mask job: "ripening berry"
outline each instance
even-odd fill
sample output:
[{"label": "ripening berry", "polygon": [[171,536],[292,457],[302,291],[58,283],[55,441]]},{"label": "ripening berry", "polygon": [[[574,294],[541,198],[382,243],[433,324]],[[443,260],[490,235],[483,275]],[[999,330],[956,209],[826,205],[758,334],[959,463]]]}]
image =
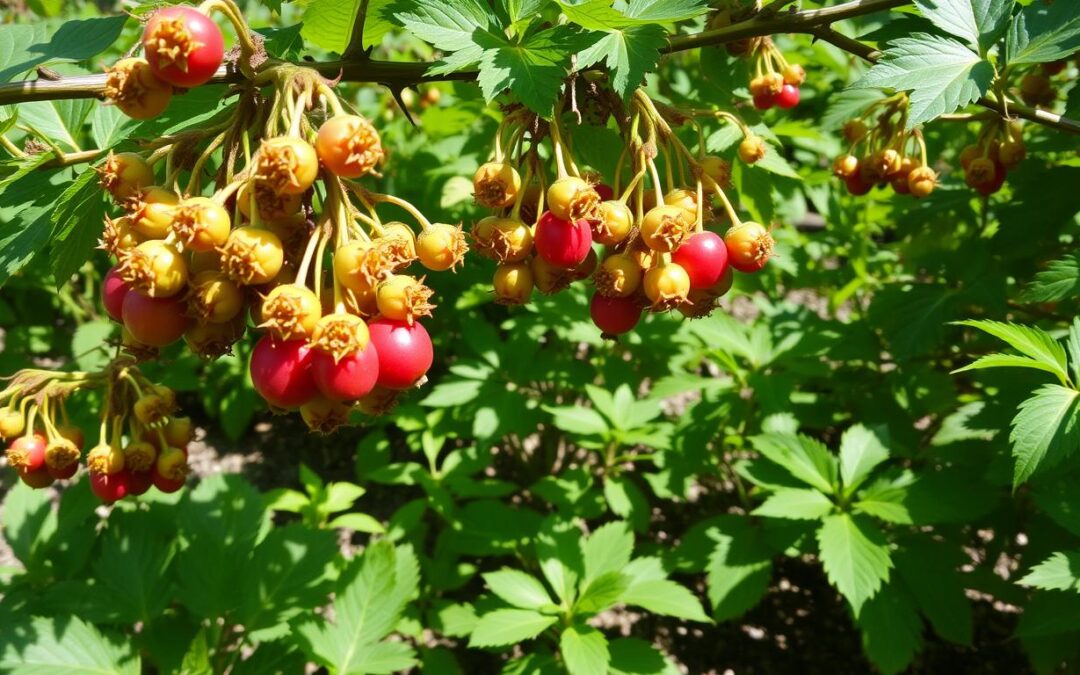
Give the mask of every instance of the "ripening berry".
[{"label": "ripening berry", "polygon": [[240,314],[244,307],[244,297],[240,287],[219,271],[210,270],[196,273],[190,281],[185,300],[188,314],[197,321],[218,324],[229,322]]},{"label": "ripening berry", "polygon": [[25,420],[22,414],[16,410],[10,408],[0,409],[0,439],[6,440],[11,439],[22,434],[25,428]]},{"label": "ripening berry", "polygon": [[123,280],[136,292],[155,298],[167,298],[176,295],[185,288],[188,280],[188,272],[186,260],[172,245],[160,240],[149,240],[138,245],[118,266],[118,272]]},{"label": "ripening berry", "polygon": [[173,211],[171,230],[186,249],[199,252],[210,252],[224,244],[230,232],[231,222],[228,212],[223,206],[207,197],[193,197],[180,201]]},{"label": "ripening berry", "polygon": [[651,249],[661,252],[670,252],[679,247],[689,236],[693,227],[693,220],[686,209],[681,206],[664,205],[651,208],[644,216],[640,225],[640,236],[643,242]]},{"label": "ripening berry", "polygon": [[241,285],[260,285],[272,281],[279,273],[284,262],[284,253],[282,243],[279,237],[268,230],[254,227],[241,227],[232,231],[224,244],[219,250],[221,257],[221,267],[226,276]]},{"label": "ripening berry", "polygon": [[254,176],[257,181],[266,185],[279,194],[302,194],[310,188],[318,174],[319,162],[315,148],[302,139],[288,136],[282,136],[264,140],[254,160]]},{"label": "ripening berry", "polygon": [[490,208],[501,208],[510,206],[514,203],[521,189],[521,178],[517,170],[507,162],[489,162],[480,166],[475,173],[473,179],[474,198],[477,204]]},{"label": "ripening berry", "polygon": [[999,160],[1006,169],[1010,169],[1014,168],[1018,165],[1026,158],[1027,154],[1026,146],[1022,140],[1009,140],[1002,143],[999,149]]},{"label": "ripening berry", "polygon": [[595,189],[583,179],[574,177],[565,177],[555,181],[547,189],[547,206],[550,213],[560,220],[567,221],[595,218],[595,214],[600,202],[599,196]]},{"label": "ripening berry", "polygon": [[174,208],[179,204],[179,197],[175,192],[159,186],[151,186],[141,189],[131,195],[126,204],[131,220],[131,225],[136,232],[148,239],[164,239],[170,232]]},{"label": "ripening berry", "polygon": [[623,202],[616,200],[602,201],[598,208],[597,216],[591,223],[593,238],[596,242],[606,246],[615,246],[624,242],[629,235],[633,227],[633,215],[629,207]]},{"label": "ripening berry", "polygon": [[641,316],[642,308],[638,301],[635,297],[608,297],[596,292],[590,300],[590,315],[594,323],[602,332],[604,336],[616,336],[630,331],[636,326]]},{"label": "ripening berry", "polygon": [[640,286],[643,276],[642,268],[631,258],[624,253],[609,256],[601,263],[594,277],[594,281],[598,294],[610,297],[627,297],[635,293]]},{"label": "ripening berry", "polygon": [[500,264],[496,268],[493,279],[496,303],[508,305],[519,305],[527,303],[530,299],[534,286],[533,275],[529,262],[512,262]]},{"label": "ripening berry", "polygon": [[262,303],[259,327],[265,327],[273,337],[282,340],[293,340],[310,336],[322,314],[322,305],[314,292],[301,284],[283,284],[273,288]]},{"label": "ripening berry", "polygon": [[767,145],[764,139],[759,136],[752,136],[745,137],[738,147],[738,155],[743,162],[749,164],[753,164],[763,159],[767,152]]},{"label": "ripening berry", "polygon": [[646,272],[643,282],[644,291],[651,304],[651,310],[656,311],[664,311],[676,308],[686,300],[690,291],[690,279],[685,269],[677,263],[661,263]]},{"label": "ripening berry", "polygon": [[663,196],[664,203],[669,206],[675,206],[684,209],[689,220],[692,223],[696,221],[699,206],[696,191],[682,188],[676,188]]},{"label": "ripening berry", "polygon": [[357,178],[373,171],[384,156],[380,138],[374,126],[366,118],[356,115],[336,115],[325,122],[319,130],[315,146],[319,158],[326,169],[335,175],[347,178]]},{"label": "ripening berry", "polygon": [[95,169],[99,176],[99,183],[114,199],[118,203],[122,203],[140,190],[153,184],[154,180],[154,175],[151,167],[140,154],[129,152],[115,153],[111,151],[102,166]]},{"label": "ripening berry", "polygon": [[376,303],[381,316],[394,321],[403,321],[411,325],[417,318],[430,315],[435,306],[429,302],[433,292],[423,281],[407,275],[393,275],[385,281],[380,283],[376,290]]},{"label": "ripening berry", "polygon": [[728,251],[728,258],[732,267],[741,272],[752,273],[762,269],[772,254],[774,245],[774,241],[768,230],[758,223],[747,221],[728,230],[723,239]]},{"label": "ripening berry", "polygon": [[330,399],[323,396],[318,396],[300,406],[299,411],[303,420],[311,431],[323,435],[332,433],[342,426],[347,425],[351,408],[350,406],[340,401]]},{"label": "ripening berry", "polygon": [[107,99],[113,103],[128,117],[143,120],[155,117],[168,107],[172,94],[171,86],[157,77],[146,60],[139,58],[125,58],[118,61],[106,70],[106,79],[103,92]]},{"label": "ripening berry", "polygon": [[862,140],[869,132],[867,125],[861,120],[858,119],[854,120],[850,120],[843,125],[842,134],[844,138],[848,143],[853,144]]},{"label": "ripening berry", "polygon": [[422,231],[416,241],[415,250],[420,261],[423,266],[433,271],[443,271],[452,269],[462,262],[468,249],[465,236],[460,224],[456,226],[443,223],[435,223]]},{"label": "ripening berry", "polygon": [[91,473],[106,475],[116,474],[124,468],[124,456],[122,451],[118,446],[102,443],[89,450],[87,457],[87,465]]},{"label": "ripening berry", "polygon": [[846,178],[857,173],[859,169],[859,163],[858,158],[851,154],[845,154],[836,158],[833,163],[833,175],[842,178]]},{"label": "ripening berry", "polygon": [[181,88],[191,88],[205,83],[212,78],[221,64],[224,54],[224,43],[221,30],[207,15],[192,7],[174,6],[156,10],[146,25],[142,39],[143,48],[152,71],[164,81]]},{"label": "ripening berry", "polygon": [[791,85],[798,87],[806,80],[806,73],[804,68],[798,64],[789,64],[782,71],[783,78],[785,83]]}]

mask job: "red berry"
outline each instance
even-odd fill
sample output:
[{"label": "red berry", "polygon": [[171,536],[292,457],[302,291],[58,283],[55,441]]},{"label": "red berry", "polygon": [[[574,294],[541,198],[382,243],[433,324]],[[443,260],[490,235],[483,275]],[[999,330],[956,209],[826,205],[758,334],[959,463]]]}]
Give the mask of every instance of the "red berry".
[{"label": "red berry", "polygon": [[844,178],[847,190],[851,195],[860,196],[867,194],[874,186],[874,184],[865,180],[859,171],[857,171]]},{"label": "red berry", "polygon": [[775,102],[777,106],[783,109],[790,109],[795,107],[799,102],[801,97],[799,87],[791,84],[785,84],[780,93],[775,96]]},{"label": "red berry", "polygon": [[762,92],[753,96],[753,104],[756,109],[761,110],[767,110],[773,107],[777,102],[776,100],[777,96],[766,92]]},{"label": "red berry", "polygon": [[53,483],[55,479],[49,472],[47,467],[43,467],[31,472],[17,471],[18,476],[25,484],[34,489],[41,489],[49,486]]},{"label": "red berry", "polygon": [[185,303],[177,296],[165,298],[151,298],[136,292],[126,293],[122,308],[123,323],[135,340],[142,344],[154,347],[164,347],[180,339],[191,324],[191,319],[185,314],[186,308]]},{"label": "red berry", "polygon": [[421,377],[425,375],[433,363],[433,349],[430,337],[422,325],[415,320],[410,327],[406,322],[383,319],[378,319],[369,324],[371,344],[375,346],[379,364],[377,384],[390,389],[405,389],[413,387]]},{"label": "red berry", "polygon": [[595,293],[592,298],[590,304],[590,315],[595,324],[604,334],[615,335],[626,333],[634,328],[640,319],[642,307],[634,297],[608,297]]},{"label": "red berry", "polygon": [[312,374],[319,391],[328,398],[340,401],[354,401],[364,396],[374,388],[379,375],[379,357],[373,344],[369,342],[365,349],[347,355],[335,363],[333,356],[321,350],[315,350],[312,357]]},{"label": "red berry", "polygon": [[33,473],[45,467],[47,439],[42,434],[34,434],[16,438],[10,443],[6,453],[9,464],[21,474],[26,473]]},{"label": "red berry", "polygon": [[297,408],[317,395],[318,391],[311,373],[312,350],[308,346],[306,338],[284,341],[275,340],[269,335],[265,335],[255,346],[252,353],[250,365],[250,374],[256,391],[272,405],[281,408]]},{"label": "red berry", "polygon": [[150,471],[122,471],[121,473],[127,475],[127,482],[128,494],[134,496],[139,496],[145,494],[153,484],[152,476]]},{"label": "red berry", "polygon": [[208,16],[191,7],[175,6],[162,9],[154,13],[146,25],[142,39],[146,58],[153,72],[162,80],[177,87],[190,88],[203,84],[212,78],[223,60],[224,44],[221,30]]},{"label": "red berry", "polygon": [[587,220],[581,219],[574,222],[559,219],[550,212],[545,212],[537,223],[534,238],[534,245],[538,254],[547,262],[555,267],[568,268],[576,267],[585,260],[591,248],[592,241],[591,226]]},{"label": "red berry", "polygon": [[111,474],[90,472],[90,486],[95,495],[103,502],[108,504],[123,498],[129,494],[128,472],[124,470]]},{"label": "red berry", "polygon": [[728,269],[728,252],[723,240],[719,235],[710,231],[703,231],[694,234],[681,245],[672,255],[672,261],[682,266],[690,277],[691,289],[706,289],[716,284]]},{"label": "red berry", "polygon": [[51,478],[61,480],[71,478],[77,471],[79,467],[79,463],[76,461],[60,468],[56,468],[47,465],[46,469]]},{"label": "red berry", "polygon": [[101,293],[104,306],[110,317],[119,322],[123,321],[122,315],[123,301],[131,287],[120,277],[117,271],[117,267],[112,267],[103,279]]}]

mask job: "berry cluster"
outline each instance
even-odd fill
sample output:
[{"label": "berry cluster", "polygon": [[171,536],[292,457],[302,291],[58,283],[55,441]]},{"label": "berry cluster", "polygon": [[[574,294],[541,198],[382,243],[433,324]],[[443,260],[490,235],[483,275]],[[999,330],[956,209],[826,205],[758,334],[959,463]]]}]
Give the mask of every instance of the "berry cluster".
[{"label": "berry cluster", "polygon": [[22,481],[33,488],[45,488],[58,479],[69,479],[77,473],[84,445],[84,431],[69,422],[64,399],[77,392],[99,389],[104,391],[98,444],[86,453],[91,489],[103,502],[111,503],[125,497],[142,495],[152,487],[169,494],[183,487],[188,471],[188,445],[192,437],[192,426],[189,419],[176,416],[176,396],[170,389],[150,382],[137,370],[131,357],[119,357],[100,372],[54,372],[30,369],[17,372],[0,396],[0,436],[9,443],[6,453],[7,459]]},{"label": "berry cluster", "polygon": [[[865,195],[876,185],[890,185],[896,194],[909,194],[920,199],[931,194],[937,185],[939,175],[928,165],[926,146],[920,129],[907,130],[908,98],[904,92],[876,101],[868,107],[860,117],[849,121],[843,127],[843,137],[849,144],[848,150],[833,161],[833,174],[844,181],[848,192],[853,195]],[[873,126],[867,123],[873,117]]]},{"label": "berry cluster", "polygon": [[[738,125],[745,135],[738,154],[748,163],[762,159],[766,150],[764,140],[752,134],[738,118],[728,113],[678,110],[659,105],[639,90],[632,98],[629,110],[611,106],[626,145],[611,186],[600,182],[600,177],[578,168],[571,154],[572,140],[560,121],[559,110],[549,124],[520,108],[508,111],[496,135],[493,158],[478,169],[473,178],[475,201],[497,212],[478,221],[471,230],[475,252],[498,262],[493,281],[497,302],[520,305],[528,301],[534,288],[548,295],[591,276],[596,289],[590,303],[591,318],[607,337],[625,333],[636,327],[644,309],[660,312],[677,310],[688,317],[705,316],[716,308],[716,300],[731,288],[734,270],[753,273],[763,268],[772,252],[773,240],[767,229],[757,223],[741,222],[724,189],[729,187],[730,165],[720,157],[705,155],[703,141],[698,155],[691,152],[671,127],[691,122],[700,130],[699,116],[719,117]],[[730,225],[724,238],[704,226],[715,222],[711,200],[717,198]],[[555,175],[550,182],[538,149],[549,140]],[[620,173],[628,167],[635,174],[625,187],[620,186]],[[662,159],[667,181],[661,180],[656,160]],[[593,248],[594,242],[605,246],[602,256]]]},{"label": "berry cluster", "polygon": [[[790,109],[797,106],[801,98],[800,87],[806,79],[806,72],[800,65],[789,63],[770,37],[762,36],[727,43],[727,50],[734,56],[747,59],[752,63],[752,74],[749,83],[749,91],[755,108],[762,111],[775,107]],[[756,3],[744,6],[739,0],[722,0],[717,4],[718,10],[710,17],[708,25],[712,29],[722,28],[751,18],[759,9]]]},{"label": "berry cluster", "polygon": [[1018,120],[1007,122],[1000,118],[995,118],[982,126],[975,143],[966,147],[961,151],[959,159],[964,175],[966,184],[983,196],[988,196],[999,191],[1005,182],[1008,171],[1016,167],[1026,158],[1027,150],[1022,137],[1022,126]]},{"label": "berry cluster", "polygon": [[[1060,83],[1054,80],[1068,78],[1067,72],[1069,65],[1068,60],[1060,60],[1054,62],[1037,65],[1037,69],[1024,75],[1020,81],[1019,90],[1020,97],[1027,105],[1051,108],[1058,98],[1060,90]],[[1076,63],[1080,67],[1080,58]]]}]

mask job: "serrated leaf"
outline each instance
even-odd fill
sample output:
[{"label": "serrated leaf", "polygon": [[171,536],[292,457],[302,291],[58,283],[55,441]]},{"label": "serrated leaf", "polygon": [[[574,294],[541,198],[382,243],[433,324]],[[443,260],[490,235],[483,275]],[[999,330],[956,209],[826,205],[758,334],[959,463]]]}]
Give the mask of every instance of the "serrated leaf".
[{"label": "serrated leaf", "polygon": [[82,126],[95,104],[92,100],[82,99],[68,99],[64,100],[37,101],[20,104],[18,125],[28,129],[32,128],[36,135],[43,135],[65,150],[82,150],[79,141],[82,135]]},{"label": "serrated leaf", "polygon": [[821,561],[829,580],[848,601],[857,616],[864,603],[878,592],[883,581],[888,581],[892,563],[881,531],[866,518],[843,513],[827,516],[817,534]]},{"label": "serrated leaf", "polygon": [[607,432],[609,428],[607,421],[593,409],[576,406],[566,406],[560,407],[544,406],[544,410],[553,415],[553,421],[556,427],[571,434],[592,435],[601,435]]},{"label": "serrated leaf", "polygon": [[630,579],[624,574],[618,571],[612,571],[601,575],[592,580],[584,589],[574,607],[574,614],[596,614],[606,609],[619,600],[630,584]]},{"label": "serrated leaf", "polygon": [[170,602],[173,591],[173,576],[167,572],[175,552],[171,533],[167,536],[160,523],[147,512],[128,512],[113,515],[109,521],[109,528],[103,539],[101,551],[94,564],[96,579],[112,600],[110,610],[115,621],[124,623],[147,622],[157,617]]},{"label": "serrated leaf", "polygon": [[608,31],[593,44],[578,54],[576,67],[580,70],[604,62],[610,71],[613,89],[626,101],[642,83],[645,74],[653,70],[659,61],[661,48],[666,44],[666,31],[659,25],[637,25]]},{"label": "serrated leaf", "polygon": [[486,99],[490,102],[504,90],[511,89],[518,100],[535,112],[549,116],[570,66],[569,54],[578,52],[586,46],[588,38],[573,27],[563,25],[534,33],[517,42],[510,42],[501,36],[483,37],[478,41],[484,49],[480,62],[478,81]]},{"label": "serrated leaf", "polygon": [[1063,384],[1068,378],[1066,370],[1067,361],[1064,347],[1050,335],[1040,328],[986,320],[957,321],[956,324],[977,328],[1003,341],[1024,355],[1041,363],[1047,371],[1055,373]]},{"label": "serrated leaf", "polygon": [[609,642],[610,663],[608,672],[612,675],[676,675],[681,672],[663,653],[644,640],[636,638],[621,638]]},{"label": "serrated leaf", "polygon": [[[300,33],[305,40],[331,52],[342,53],[351,40],[354,20],[363,0],[312,0],[304,5],[303,21]],[[363,45],[365,49],[380,42],[393,26],[388,16],[391,0],[371,0],[367,5],[367,12],[363,28]]]},{"label": "serrated leaf", "polygon": [[664,579],[650,579],[652,580],[636,581],[622,594],[621,601],[630,605],[634,605],[655,613],[700,622],[710,622],[697,597],[688,589],[672,580]]},{"label": "serrated leaf", "polygon": [[970,364],[952,371],[953,374],[967,371],[1003,367],[1019,367],[1028,368],[1050,373],[1060,377],[1061,373],[1056,367],[1030,357],[1008,354],[992,354],[981,357]]},{"label": "serrated leaf", "polygon": [[116,328],[116,323],[108,320],[95,320],[80,325],[75,329],[72,339],[72,353],[79,369],[86,371],[98,371],[108,364],[111,358],[111,350],[107,340],[113,335]]},{"label": "serrated leaf", "polygon": [[923,15],[939,28],[963,40],[973,49],[984,53],[1004,34],[1013,4],[1013,0],[916,0],[916,4]]},{"label": "serrated leaf", "polygon": [[1044,63],[1064,58],[1080,49],[1080,4],[1073,2],[1056,2],[1052,4],[1036,3],[1024,8],[1014,20],[1010,28],[1008,38],[1007,60],[1011,64]]},{"label": "serrated leaf", "polygon": [[777,518],[800,520],[817,520],[834,510],[836,505],[823,493],[815,489],[791,488],[782,488],[769,495],[764,503],[752,511],[752,515]]},{"label": "serrated leaf", "polygon": [[792,476],[824,493],[832,494],[837,480],[837,461],[822,444],[808,437],[778,434],[763,434],[750,438],[754,448],[768,459],[786,469]]},{"label": "serrated leaf", "polygon": [[565,629],[560,637],[560,649],[567,671],[572,675],[594,675],[607,672],[610,657],[607,640],[601,632],[596,629],[586,625],[574,624]]},{"label": "serrated leaf", "polygon": [[714,617],[720,622],[740,616],[758,603],[767,591],[772,571],[772,552],[763,540],[760,530],[752,525],[746,517],[730,516],[721,516],[715,528],[710,528],[709,537],[716,541],[716,546],[709,556],[707,567],[708,596],[714,608]]},{"label": "serrated leaf", "polygon": [[51,63],[84,61],[105,50],[120,37],[128,17],[125,13],[112,16],[66,21],[47,38],[49,32],[46,24],[0,26],[0,82],[6,82],[39,66]]},{"label": "serrated leaf", "polygon": [[876,466],[888,458],[889,452],[874,432],[861,425],[855,425],[846,430],[841,439],[839,452],[841,476],[845,487],[850,490],[859,486]]},{"label": "serrated leaf", "polygon": [[1080,551],[1054,552],[1049,558],[1034,566],[1030,572],[1018,582],[1021,584],[1046,590],[1068,590],[1080,592]]},{"label": "serrated leaf", "polygon": [[617,521],[603,525],[595,531],[584,541],[583,548],[585,575],[584,580],[586,584],[604,574],[623,569],[630,561],[634,543],[633,535],[625,522]]},{"label": "serrated leaf", "polygon": [[518,570],[504,568],[498,571],[482,574],[483,578],[489,590],[503,600],[514,607],[533,610],[552,602],[551,598],[541,582],[534,577]]},{"label": "serrated leaf", "polygon": [[63,673],[67,675],[138,675],[141,671],[141,659],[137,650],[132,650],[132,641],[110,641],[93,626],[74,616],[22,618],[5,624],[5,630],[0,632],[0,672],[26,674]]},{"label": "serrated leaf", "polygon": [[558,617],[524,609],[499,609],[482,615],[471,633],[469,643],[469,647],[496,647],[514,644],[535,638],[552,625],[558,621]]},{"label": "serrated leaf", "polygon": [[102,231],[106,206],[106,202],[94,171],[86,169],[60,196],[52,216],[53,225],[51,239],[52,247],[51,268],[58,287],[63,286],[70,278],[89,258]]},{"label": "serrated leaf", "polygon": [[922,537],[906,542],[894,557],[897,572],[921,611],[930,622],[937,634],[958,644],[970,645],[973,637],[973,611],[965,590],[965,579],[957,569],[964,563],[963,553],[946,542],[934,542]]},{"label": "serrated leaf", "polygon": [[911,663],[920,647],[923,624],[911,599],[893,584],[888,584],[874,597],[866,602],[858,616],[858,624],[861,631],[864,650],[871,661],[885,674],[900,673]]},{"label": "serrated leaf", "polygon": [[422,405],[433,407],[451,407],[466,404],[476,399],[484,383],[476,380],[469,380],[449,379],[441,382],[421,401]]},{"label": "serrated leaf", "polygon": [[361,513],[346,513],[333,519],[328,523],[328,527],[333,528],[344,528],[366,533],[375,534],[381,534],[385,532],[385,527],[376,519],[369,515]]},{"label": "serrated leaf", "polygon": [[988,91],[994,74],[993,66],[956,40],[920,33],[893,41],[883,53],[881,59],[853,86],[890,88],[910,92],[910,105],[907,125],[909,129],[975,101]]},{"label": "serrated leaf", "polygon": [[1020,404],[1018,414],[1013,418],[1010,440],[1013,446],[1012,454],[1016,461],[1013,482],[1014,488],[1026,481],[1037,469],[1055,465],[1073,452],[1080,443],[1080,392],[1054,384],[1048,384],[1038,389],[1033,396]]},{"label": "serrated leaf", "polygon": [[1050,262],[1046,270],[1038,272],[1030,285],[1026,287],[1021,296],[1021,301],[1034,303],[1055,302],[1080,295],[1080,253],[1074,253],[1061,259]]}]

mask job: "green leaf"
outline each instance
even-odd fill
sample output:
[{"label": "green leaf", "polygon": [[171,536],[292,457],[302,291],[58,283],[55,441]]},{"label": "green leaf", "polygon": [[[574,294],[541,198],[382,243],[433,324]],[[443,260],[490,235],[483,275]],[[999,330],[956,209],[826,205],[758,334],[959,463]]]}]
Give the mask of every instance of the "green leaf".
[{"label": "green leaf", "polygon": [[583,547],[585,574],[584,580],[586,584],[609,572],[622,570],[630,561],[634,543],[634,537],[626,523],[621,521],[615,521],[602,526],[592,533],[585,541]]},{"label": "green leaf", "polygon": [[77,151],[81,149],[79,141],[82,136],[82,127],[88,115],[95,105],[92,100],[82,99],[67,99],[63,100],[39,101],[19,104],[19,125],[30,127],[62,147]]},{"label": "green leaf", "polygon": [[1003,35],[1014,3],[1010,0],[916,0],[916,4],[924,16],[941,29],[963,40],[974,50],[984,53]]},{"label": "green leaf", "polygon": [[128,18],[126,14],[68,21],[59,27],[46,42],[47,24],[0,26],[0,82],[6,82],[37,67],[51,63],[84,61],[104,51],[118,39]]},{"label": "green leaf", "polygon": [[869,475],[874,468],[888,458],[889,452],[875,433],[861,425],[855,425],[846,430],[841,439],[839,452],[840,460],[840,472],[845,488],[852,490],[858,487]]},{"label": "green leaf", "polygon": [[710,622],[698,599],[691,591],[672,580],[664,579],[651,579],[653,580],[636,581],[622,594],[621,601],[630,605],[634,605],[658,614],[702,622]]},{"label": "green leaf", "polygon": [[708,537],[716,541],[716,546],[708,557],[707,570],[708,596],[714,608],[713,614],[716,620],[723,621],[739,617],[758,603],[767,591],[772,571],[772,552],[763,540],[760,530],[752,525],[745,517],[721,516],[715,527],[709,528]]},{"label": "green leaf", "polygon": [[885,674],[899,673],[905,669],[913,660],[920,647],[923,625],[918,613],[910,598],[892,583],[882,588],[876,596],[866,602],[858,614],[857,622],[861,630],[864,649],[870,660]]},{"label": "green leaf", "polygon": [[295,632],[307,654],[337,673],[389,673],[410,668],[415,662],[412,648],[407,644],[379,642],[395,628],[408,601],[417,591],[419,571],[416,556],[409,547],[396,548],[387,541],[380,541],[369,546],[350,566],[342,576],[346,583],[336,596],[333,607],[334,622],[308,618],[295,625]]},{"label": "green leaf", "polygon": [[666,43],[667,33],[660,25],[636,25],[608,31],[593,44],[578,54],[577,66],[579,70],[604,62],[611,75],[612,88],[626,101],[642,83],[645,75],[655,68],[660,58],[660,50]]},{"label": "green leaf", "polygon": [[101,149],[112,148],[126,138],[130,132],[133,125],[132,121],[121,112],[117,106],[100,104],[94,108],[91,119],[91,129],[93,138],[97,147]]},{"label": "green leaf", "polygon": [[94,564],[95,574],[103,589],[111,598],[110,609],[117,621],[125,623],[148,622],[158,616],[169,605],[173,592],[173,577],[168,571],[175,552],[171,534],[162,529],[159,521],[147,512],[126,512],[112,515],[109,520],[109,527],[103,539],[101,551]]},{"label": "green leaf", "polygon": [[1030,572],[1018,582],[1021,584],[1046,590],[1070,590],[1080,592],[1080,551],[1054,552],[1048,559],[1034,566]]},{"label": "green leaf", "polygon": [[363,513],[346,513],[333,519],[328,523],[328,527],[333,528],[341,528],[350,529],[359,532],[374,534],[381,534],[385,532],[385,527],[377,520],[371,516]]},{"label": "green leaf", "polygon": [[529,35],[518,42],[511,42],[501,37],[484,38],[480,44],[484,47],[478,81],[485,98],[490,102],[504,90],[511,89],[519,101],[540,115],[550,115],[569,68],[569,55],[580,51],[585,45],[583,36],[576,28],[569,26],[558,26]]},{"label": "green leaf", "polygon": [[20,481],[7,494],[3,504],[3,525],[4,537],[15,556],[29,570],[35,569],[34,557],[41,546],[56,529],[56,518],[51,506],[51,498],[47,491],[31,489]]},{"label": "green leaf", "polygon": [[551,598],[541,582],[533,576],[517,570],[505,568],[499,571],[482,574],[483,578],[489,589],[500,598],[512,606],[525,609],[535,610],[542,606],[552,603]]},{"label": "green leaf", "polygon": [[1013,482],[1014,488],[1026,481],[1041,465],[1052,466],[1069,455],[1080,443],[1080,412],[1078,408],[1080,392],[1053,384],[1047,384],[1037,390],[1034,395],[1020,404],[1018,413],[1013,420],[1010,441],[1013,446],[1012,454],[1016,460]]},{"label": "green leaf", "polygon": [[601,632],[596,629],[586,625],[575,624],[566,628],[560,637],[560,649],[567,671],[572,675],[595,675],[607,672],[610,657],[607,640]]},{"label": "green leaf", "polygon": [[953,374],[967,371],[1003,367],[1020,367],[1044,371],[1060,377],[1062,372],[1055,366],[1030,357],[1010,354],[990,354],[980,358],[968,365],[951,371]]},{"label": "green leaf", "polygon": [[868,520],[862,517],[842,513],[827,516],[817,534],[821,560],[829,580],[849,602],[855,614],[858,615],[864,603],[878,592],[883,581],[888,581],[892,564],[882,532]]},{"label": "green leaf", "polygon": [[[331,52],[342,53],[351,39],[354,19],[361,6],[361,0],[312,0],[304,6],[301,34],[305,40]],[[371,0],[367,5],[367,12],[363,29],[363,45],[365,49],[379,42],[394,26],[388,18],[390,0]]]},{"label": "green leaf", "polygon": [[610,663],[608,672],[612,675],[677,675],[681,671],[656,648],[647,642],[637,638],[621,638],[609,642]]},{"label": "green leaf", "polygon": [[837,480],[837,460],[820,442],[802,435],[798,436],[770,433],[752,437],[751,441],[755,449],[768,459],[786,469],[792,476],[826,494],[833,494]]},{"label": "green leaf", "polygon": [[853,86],[889,88],[910,92],[910,106],[907,127],[909,129],[975,101],[987,92],[993,77],[993,66],[956,40],[917,32],[910,37],[901,38],[891,42],[879,61]]},{"label": "green leaf", "polygon": [[940,636],[961,645],[970,645],[973,638],[973,615],[971,603],[966,594],[966,580],[957,569],[966,561],[961,551],[948,543],[935,542],[923,537],[908,540],[894,557],[897,572],[920,609]]},{"label": "green leaf", "polygon": [[1037,273],[1031,283],[1023,292],[1021,296],[1021,301],[1032,303],[1055,302],[1080,295],[1080,253],[1074,253],[1061,259],[1049,262],[1047,269]]},{"label": "green leaf", "polygon": [[596,614],[606,609],[619,600],[630,584],[630,579],[623,573],[616,571],[612,571],[595,578],[586,586],[574,607],[574,614]]},{"label": "green leaf", "polygon": [[542,525],[535,539],[535,546],[540,565],[545,577],[560,600],[569,603],[573,601],[577,580],[586,574],[580,532],[572,523],[557,520],[552,515]]},{"label": "green leaf", "polygon": [[834,510],[836,506],[826,495],[816,489],[796,488],[782,488],[769,495],[764,503],[752,511],[752,515],[768,517],[801,520],[817,520]]},{"label": "green leaf", "polygon": [[337,537],[332,531],[309,529],[297,523],[274,528],[255,549],[250,559],[249,571],[243,579],[238,620],[249,631],[281,625],[296,616],[325,604],[331,588],[334,574],[332,564],[338,551]]},{"label": "green leaf", "polygon": [[1062,383],[1068,380],[1065,348],[1050,335],[1040,328],[986,320],[968,320],[956,322],[956,324],[977,328],[1005,342],[1022,354],[1043,364],[1048,371],[1056,374]]},{"label": "green leaf", "polygon": [[108,364],[112,356],[108,341],[115,331],[117,323],[107,320],[97,320],[81,324],[76,328],[72,337],[72,353],[79,369],[86,371],[95,371],[100,370]]},{"label": "green leaf", "polygon": [[422,405],[433,407],[456,407],[474,401],[479,395],[484,383],[480,381],[468,379],[448,379],[441,382],[421,401]]},{"label": "green leaf", "polygon": [[553,421],[556,427],[568,433],[586,435],[603,435],[609,431],[609,425],[602,415],[590,408],[575,406],[556,407],[552,406],[544,406],[543,409],[554,416]]},{"label": "green leaf", "polygon": [[70,278],[89,258],[102,231],[106,202],[94,171],[86,170],[60,196],[52,216],[53,230],[51,237],[52,247],[51,268],[58,287],[67,283]]},{"label": "green leaf", "polygon": [[515,644],[535,638],[558,621],[558,617],[524,609],[499,609],[482,615],[470,635],[469,647],[496,647]]},{"label": "green leaf", "polygon": [[74,616],[22,618],[5,624],[5,629],[0,632],[0,672],[30,675],[34,674],[61,673],[68,675],[138,675],[141,671],[141,661],[138,652],[132,650],[130,641],[111,641],[91,625]]},{"label": "green leaf", "polygon": [[1010,64],[1043,63],[1065,58],[1080,48],[1080,5],[1074,2],[1057,2],[1052,4],[1035,3],[1028,6],[1014,19],[1009,32],[1007,43],[1007,59]]}]

